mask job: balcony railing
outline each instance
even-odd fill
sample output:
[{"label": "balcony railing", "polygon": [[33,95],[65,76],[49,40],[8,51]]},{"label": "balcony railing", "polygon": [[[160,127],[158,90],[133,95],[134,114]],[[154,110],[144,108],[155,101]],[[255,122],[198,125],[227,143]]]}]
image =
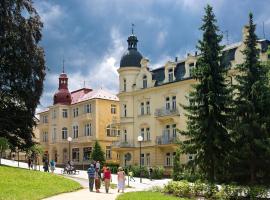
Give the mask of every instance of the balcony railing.
[{"label": "balcony railing", "polygon": [[157,136],[156,139],[156,144],[158,145],[171,144],[175,144],[177,142],[177,138],[175,137],[161,136]]},{"label": "balcony railing", "polygon": [[168,109],[164,107],[165,108],[160,108],[155,110],[155,115],[156,117],[160,117],[174,115],[179,115],[179,112],[177,108],[172,108]]},{"label": "balcony railing", "polygon": [[129,141],[114,141],[111,146],[114,147],[122,148],[129,147],[127,148],[133,147],[134,147],[134,146],[133,142]]}]

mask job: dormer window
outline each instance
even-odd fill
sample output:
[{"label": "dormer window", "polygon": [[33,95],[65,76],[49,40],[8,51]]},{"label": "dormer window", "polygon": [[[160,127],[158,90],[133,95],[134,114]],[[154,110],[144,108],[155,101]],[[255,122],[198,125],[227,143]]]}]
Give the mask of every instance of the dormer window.
[{"label": "dormer window", "polygon": [[168,80],[169,82],[173,82],[173,69],[169,69],[168,72]]},{"label": "dormer window", "polygon": [[126,79],[124,79],[123,82],[123,90],[125,93],[126,89]]},{"label": "dormer window", "polygon": [[147,76],[145,74],[143,77],[143,88],[147,88]]}]

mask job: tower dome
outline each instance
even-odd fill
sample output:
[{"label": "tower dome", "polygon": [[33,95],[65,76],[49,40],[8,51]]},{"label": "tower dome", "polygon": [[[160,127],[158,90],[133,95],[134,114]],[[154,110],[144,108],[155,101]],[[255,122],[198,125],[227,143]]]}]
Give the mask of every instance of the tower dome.
[{"label": "tower dome", "polygon": [[125,52],[121,58],[120,63],[120,67],[141,67],[140,62],[143,57],[139,51],[137,51],[137,44],[138,40],[136,36],[133,33],[133,28],[132,31],[132,35],[129,36],[127,41],[128,43],[128,48],[126,52]]},{"label": "tower dome", "polygon": [[68,79],[67,74],[64,73],[64,69],[63,71],[59,77],[59,85],[58,90],[54,95],[54,106],[55,104],[59,104],[70,105],[71,103],[71,95],[68,89]]}]

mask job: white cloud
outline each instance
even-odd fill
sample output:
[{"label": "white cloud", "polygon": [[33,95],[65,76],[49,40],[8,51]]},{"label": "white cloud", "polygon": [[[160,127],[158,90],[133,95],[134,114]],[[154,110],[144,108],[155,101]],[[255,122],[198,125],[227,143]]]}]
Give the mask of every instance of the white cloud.
[{"label": "white cloud", "polygon": [[159,47],[163,47],[164,44],[167,36],[168,35],[167,31],[160,31],[157,36],[157,46]]}]

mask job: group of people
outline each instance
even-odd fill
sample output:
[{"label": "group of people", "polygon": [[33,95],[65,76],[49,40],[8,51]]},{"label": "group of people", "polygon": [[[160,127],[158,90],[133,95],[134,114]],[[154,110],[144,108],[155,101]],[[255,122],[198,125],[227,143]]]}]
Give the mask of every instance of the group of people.
[{"label": "group of people", "polygon": [[51,169],[51,173],[55,173],[54,172],[56,166],[56,162],[52,159],[51,159],[50,163],[46,157],[43,161],[43,166],[44,172],[49,172]]},{"label": "group of people", "polygon": [[[87,171],[89,180],[89,188],[90,192],[93,192],[94,184],[97,193],[100,193],[101,181],[104,181],[105,188],[105,192],[108,193],[109,193],[110,183],[112,180],[111,171],[109,167],[103,166],[102,170],[100,167],[100,163],[99,161],[95,162],[95,160],[90,166]],[[122,192],[124,192],[125,182],[125,173],[121,167],[120,168],[119,166],[117,175],[118,185],[118,191],[119,193],[122,189]]]}]

